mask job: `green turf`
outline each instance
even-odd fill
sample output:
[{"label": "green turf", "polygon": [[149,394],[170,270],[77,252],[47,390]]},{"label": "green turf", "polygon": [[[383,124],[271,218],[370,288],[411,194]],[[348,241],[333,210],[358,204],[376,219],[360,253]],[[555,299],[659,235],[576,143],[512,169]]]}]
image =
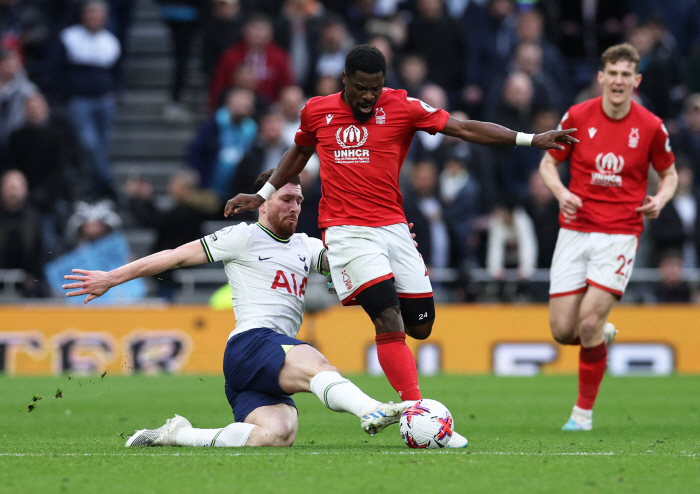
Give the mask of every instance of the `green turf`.
[{"label": "green turf", "polygon": [[[371,439],[363,433],[356,418],[327,411],[312,394],[297,396],[301,423],[295,447],[283,449],[241,448],[123,448],[127,435],[137,428],[156,428],[176,412],[189,418],[196,427],[221,427],[231,422],[230,410],[223,394],[223,377],[113,377],[108,374],[103,378],[0,378],[0,493],[74,492],[79,493],[296,493],[345,492],[374,494],[379,492],[578,493],[629,492],[633,493],[700,492],[700,377],[642,378],[606,378],[597,403],[593,432],[560,432],[575,397],[576,377],[513,378],[445,376],[421,379],[423,395],[443,401],[453,412],[457,429],[471,441],[468,450],[412,451],[403,445],[396,425]],[[352,379],[370,394],[384,401],[395,398],[385,379],[357,375]],[[43,397],[32,412],[26,411],[35,394]],[[60,387],[64,398],[53,398]]]}]

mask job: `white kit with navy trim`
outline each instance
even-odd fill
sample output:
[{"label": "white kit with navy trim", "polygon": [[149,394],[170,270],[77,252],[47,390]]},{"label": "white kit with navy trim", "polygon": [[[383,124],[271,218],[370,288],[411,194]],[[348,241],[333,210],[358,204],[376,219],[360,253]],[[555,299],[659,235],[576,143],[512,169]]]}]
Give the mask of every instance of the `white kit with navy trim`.
[{"label": "white kit with navy trim", "polygon": [[282,239],[259,223],[253,224],[242,223],[235,226],[227,227],[204,237],[200,241],[210,262],[223,261],[226,274],[231,287],[233,308],[236,320],[236,327],[229,337],[249,329],[265,327],[294,338],[301,327],[305,305],[304,298],[309,272],[321,273],[321,257],[325,249],[321,240],[309,237],[305,234],[294,234],[291,238]]}]

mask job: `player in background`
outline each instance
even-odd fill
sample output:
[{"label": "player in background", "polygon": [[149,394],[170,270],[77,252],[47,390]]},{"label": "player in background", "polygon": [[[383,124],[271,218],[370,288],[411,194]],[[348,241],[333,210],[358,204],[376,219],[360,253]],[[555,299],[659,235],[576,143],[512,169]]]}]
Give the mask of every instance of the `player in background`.
[{"label": "player in background", "polygon": [[414,356],[405,342],[406,334],[421,341],[430,335],[435,317],[433,294],[426,267],[410,237],[399,188],[399,174],[415,131],[421,130],[434,134],[438,132],[471,142],[488,145],[530,145],[545,149],[564,149],[563,145],[578,142],[568,134],[575,130],[551,131],[538,135],[518,133],[496,124],[476,121],[458,121],[441,109],[436,109],[415,98],[408,97],[406,91],[385,88],[386,60],[380,51],[367,45],[358,45],[347,54],[342,76],[344,88],[340,93],[310,99],[301,111],[301,123],[293,144],[284,155],[269,182],[255,194],[240,194],[227,202],[225,216],[259,208],[273,192],[302,170],[315,151],[319,154],[322,197],[319,207],[319,225],[324,231],[324,241],[328,249],[331,275],[338,295],[344,305],[356,300],[374,322],[379,361],[390,383],[404,401],[421,399]]},{"label": "player in background", "polygon": [[[562,119],[561,126],[577,127],[579,143],[563,150],[550,150],[542,159],[539,169],[545,183],[559,201],[561,226],[551,266],[549,316],[552,335],[557,342],[568,345],[580,345],[578,399],[564,430],[590,430],[592,426],[592,410],[606,367],[607,347],[615,337],[616,328],[606,321],[615,301],[622,297],[632,271],[644,218],[653,219],[673,196],[677,183],[677,174],[667,132],[661,119],[631,100],[633,92],[640,84],[642,77],[638,72],[640,56],[629,43],[609,47],[602,55],[598,80],[603,88],[603,95],[571,107]],[[660,178],[656,195],[645,195],[650,161]],[[568,159],[571,177],[568,190],[561,181],[556,166]]]},{"label": "player in background", "polygon": [[[351,413],[361,418],[361,425],[366,432],[373,434],[398,421],[402,412],[414,402],[383,404],[369,397],[348,380],[313,347],[295,338],[302,323],[306,282],[310,269],[323,274],[328,272],[326,250],[321,241],[295,232],[303,197],[298,176],[294,176],[259,209],[259,222],[228,227],[172,250],[161,251],[108,272],[73,269],[74,274],[64,278],[75,282],[63,285],[63,289],[75,289],[66,296],[86,296],[85,303],[106,293],[110,288],[135,278],[154,275],[169,269],[211,262],[222,261],[232,289],[236,326],[229,336],[224,356],[225,391],[237,421],[223,428],[211,429],[194,429],[187,419],[178,415],[156,430],[140,430],[128,439],[126,446],[289,446],[294,443],[298,425],[296,406],[290,395],[299,392],[313,392],[329,409]],[[261,188],[273,171],[267,171],[259,177],[256,185]],[[466,442],[457,439],[452,446]]]}]

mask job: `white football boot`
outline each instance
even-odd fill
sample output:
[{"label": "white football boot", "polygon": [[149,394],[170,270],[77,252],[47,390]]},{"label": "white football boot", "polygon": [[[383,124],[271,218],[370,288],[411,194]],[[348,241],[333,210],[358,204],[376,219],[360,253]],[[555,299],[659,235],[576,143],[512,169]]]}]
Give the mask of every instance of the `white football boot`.
[{"label": "white football boot", "polygon": [[448,448],[466,448],[468,445],[468,440],[460,434],[453,430],[452,435],[449,441],[445,447]]},{"label": "white football boot", "polygon": [[592,428],[592,410],[583,410],[574,405],[570,418],[562,428],[563,431],[590,431]]},{"label": "white football boot", "polygon": [[605,322],[603,330],[603,334],[606,345],[608,348],[612,344],[615,339],[616,335],[618,332],[613,324],[609,322]]},{"label": "white football boot", "polygon": [[165,424],[159,428],[152,430],[143,429],[135,431],[134,435],[130,436],[126,442],[125,447],[147,446],[177,446],[176,441],[178,431],[185,427],[192,427],[191,423],[185,418],[176,414],[173,418],[167,420]]},{"label": "white football boot", "polygon": [[394,404],[393,402],[386,403],[381,403],[374,409],[361,417],[361,426],[363,430],[371,436],[381,431],[389,425],[399,422],[402,414],[408,408],[416,403],[416,400],[409,400]]}]

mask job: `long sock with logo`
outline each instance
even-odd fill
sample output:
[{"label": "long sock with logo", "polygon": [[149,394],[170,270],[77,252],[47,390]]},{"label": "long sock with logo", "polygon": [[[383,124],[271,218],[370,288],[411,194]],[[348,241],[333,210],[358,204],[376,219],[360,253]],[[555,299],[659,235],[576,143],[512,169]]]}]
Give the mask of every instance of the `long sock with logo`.
[{"label": "long sock with logo", "polygon": [[348,412],[360,417],[377,407],[380,403],[367,395],[349,380],[342,377],[339,373],[332,371],[322,371],[312,378],[310,382],[311,391],[320,399],[322,403],[330,409],[337,412]]},{"label": "long sock with logo", "polygon": [[230,424],[224,428],[214,429],[201,429],[185,427],[178,431],[176,441],[177,445],[182,446],[209,447],[241,447],[245,445],[255,425],[248,423],[237,422]]},{"label": "long sock with logo", "polygon": [[392,332],[376,335],[375,338],[379,362],[387,378],[392,386],[399,394],[401,400],[418,400],[422,398],[419,389],[417,371],[414,357],[410,349],[405,343],[406,335],[404,332]]},{"label": "long sock with logo", "polygon": [[578,398],[576,406],[584,410],[592,410],[606,369],[607,348],[604,342],[596,346],[588,348],[582,346],[580,349],[579,364],[579,387]]}]

